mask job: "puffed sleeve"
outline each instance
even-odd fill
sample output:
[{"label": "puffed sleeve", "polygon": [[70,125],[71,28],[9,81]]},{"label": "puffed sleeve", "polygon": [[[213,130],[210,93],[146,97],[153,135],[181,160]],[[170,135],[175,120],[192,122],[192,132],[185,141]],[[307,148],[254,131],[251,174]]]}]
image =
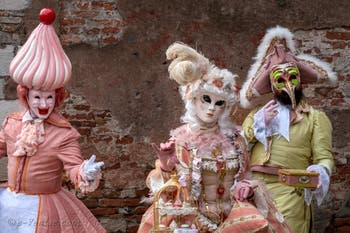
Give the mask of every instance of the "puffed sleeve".
[{"label": "puffed sleeve", "polygon": [[258,110],[258,108],[256,108],[248,114],[248,115],[245,119],[242,125],[243,130],[243,134],[245,138],[248,143],[254,143],[257,141],[254,134],[254,126],[253,128],[254,122],[254,116],[255,114]]},{"label": "puffed sleeve", "polygon": [[70,179],[76,186],[77,188],[79,181],[79,172],[81,165],[83,162],[79,142],[80,135],[73,127],[71,128],[66,130],[68,131],[65,136],[60,145],[59,148],[58,158],[62,161],[66,174]]},{"label": "puffed sleeve", "polygon": [[322,165],[327,168],[330,175],[330,173],[334,166],[334,162],[332,152],[332,127],[331,123],[329,119],[324,112],[319,111],[315,110],[313,119],[314,125],[312,137],[311,142],[314,164],[318,164]]}]

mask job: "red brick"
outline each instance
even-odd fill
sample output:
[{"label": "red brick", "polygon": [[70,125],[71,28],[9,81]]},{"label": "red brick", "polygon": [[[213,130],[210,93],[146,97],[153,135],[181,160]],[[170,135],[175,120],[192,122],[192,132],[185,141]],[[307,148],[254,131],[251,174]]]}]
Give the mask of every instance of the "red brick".
[{"label": "red brick", "polygon": [[127,228],[127,233],[136,233],[138,231],[138,227],[140,226],[134,225],[136,226],[131,226]]},{"label": "red brick", "polygon": [[88,3],[90,2],[84,2],[80,1],[76,3],[75,6],[80,9],[83,10],[87,10],[88,9],[90,4]]},{"label": "red brick", "polygon": [[133,141],[133,137],[129,135],[127,135],[125,136],[120,138],[120,137],[116,139],[116,143],[119,144],[131,144]]},{"label": "red brick", "polygon": [[98,201],[95,199],[85,199],[81,201],[89,208],[94,208],[98,207]]},{"label": "red brick", "polygon": [[108,215],[116,214],[117,213],[117,209],[115,208],[96,208],[94,209],[90,209],[90,210],[95,216]]},{"label": "red brick", "polygon": [[84,19],[74,19],[74,24],[77,25],[85,25],[86,24],[86,20]]},{"label": "red brick", "polygon": [[346,174],[350,174],[350,167],[344,166],[338,166],[337,169],[337,173],[340,174],[345,175]]},{"label": "red brick", "polygon": [[103,41],[103,43],[109,44],[114,43],[118,41],[115,37],[111,36],[106,38],[105,38],[101,41]]},{"label": "red brick", "polygon": [[93,1],[91,2],[91,6],[94,10],[98,10],[99,8],[103,8],[103,6],[104,2],[102,1]]},{"label": "red brick", "polygon": [[87,136],[91,134],[91,129],[89,128],[77,128],[77,131],[82,135],[87,135]]},{"label": "red brick", "polygon": [[350,32],[327,32],[326,34],[326,38],[333,40],[350,40]]},{"label": "red brick", "polygon": [[346,102],[344,101],[346,100],[342,99],[337,98],[339,99],[332,99],[331,101],[331,105],[334,106],[340,106],[344,104]]},{"label": "red brick", "polygon": [[87,110],[85,111],[90,110],[90,106],[88,105],[74,105],[74,107],[73,105],[74,109],[79,110]]},{"label": "red brick", "polygon": [[322,57],[322,60],[329,63],[332,63],[334,59],[332,58],[334,57]]},{"label": "red brick", "polygon": [[4,11],[0,11],[0,16],[2,17],[6,17],[10,16],[9,12]]},{"label": "red brick", "polygon": [[105,27],[107,28],[103,28],[102,31],[104,33],[117,33],[121,30],[120,29],[119,27]]},{"label": "red brick", "polygon": [[142,206],[138,206],[138,208],[137,206],[133,212],[133,214],[141,215],[144,214],[149,207]]},{"label": "red brick", "polygon": [[323,103],[321,99],[317,98],[309,98],[308,101],[309,104],[313,106],[321,106]]},{"label": "red brick", "polygon": [[350,233],[350,226],[343,226],[338,228],[337,229],[337,233]]},{"label": "red brick", "polygon": [[149,190],[147,187],[146,189],[140,190],[136,190],[135,192],[137,196],[144,196],[148,195],[149,191]]},{"label": "red brick", "polygon": [[350,226],[350,217],[345,217],[347,218],[335,218],[334,223],[335,226],[339,226],[348,225]]},{"label": "red brick", "polygon": [[81,27],[71,27],[70,26],[69,33],[73,34],[77,34],[81,32],[82,28],[81,30]]},{"label": "red brick", "polygon": [[[98,127],[96,131],[96,134],[104,134],[112,131],[110,130],[112,129],[105,127]],[[104,123],[106,123],[105,121]]]},{"label": "red brick", "polygon": [[96,111],[94,112],[95,116],[103,118],[110,117],[111,117],[111,112],[107,110],[103,111]]},{"label": "red brick", "polygon": [[90,29],[86,31],[88,35],[89,33],[90,35],[93,34],[95,35],[100,33],[101,29],[97,28],[94,28]]},{"label": "red brick", "polygon": [[15,25],[4,24],[0,24],[0,30],[6,32],[15,32],[19,29],[19,25],[13,24]]},{"label": "red brick", "polygon": [[126,161],[130,161],[130,156],[126,155],[121,155],[119,158],[119,160],[125,162]]},{"label": "red brick", "polygon": [[98,15],[99,12],[95,11],[75,11],[70,14],[72,14],[76,16],[82,17],[85,18],[92,18]]},{"label": "red brick", "polygon": [[117,7],[115,2],[111,3],[113,2],[109,3],[105,3],[103,4],[103,8],[106,10],[115,10]]},{"label": "red brick", "polygon": [[109,25],[111,24],[111,20],[107,19],[93,19],[95,20],[91,20],[91,23],[95,25]]},{"label": "red brick", "polygon": [[336,42],[332,42],[332,44],[331,44],[334,49],[344,49],[346,47],[346,43],[343,41],[338,41]]},{"label": "red brick", "polygon": [[[103,193],[101,189],[96,189],[96,190],[88,194],[89,198],[101,198],[103,197]],[[100,186],[101,188],[101,183]]]},{"label": "red brick", "polygon": [[108,143],[112,141],[113,139],[111,136],[107,135],[98,135],[95,137],[91,137],[92,141],[93,142],[97,143],[99,142],[103,142],[101,141]]},{"label": "red brick", "polygon": [[74,21],[72,20],[74,19],[68,18],[62,18],[59,20],[61,25],[72,25]]},{"label": "red brick", "polygon": [[140,199],[138,198],[129,198],[127,199],[100,199],[99,201],[99,205],[102,207],[119,207],[132,206],[136,206],[140,205]]},{"label": "red brick", "polygon": [[63,44],[77,44],[81,43],[81,39],[79,37],[73,36],[62,36],[61,39]]},{"label": "red brick", "polygon": [[68,115],[69,119],[87,120],[92,120],[94,119],[94,115],[90,112],[91,113],[84,113]]},{"label": "red brick", "polygon": [[96,125],[97,124],[93,121],[89,121],[85,120],[81,121],[74,120],[70,120],[70,123],[76,127],[95,127]]}]

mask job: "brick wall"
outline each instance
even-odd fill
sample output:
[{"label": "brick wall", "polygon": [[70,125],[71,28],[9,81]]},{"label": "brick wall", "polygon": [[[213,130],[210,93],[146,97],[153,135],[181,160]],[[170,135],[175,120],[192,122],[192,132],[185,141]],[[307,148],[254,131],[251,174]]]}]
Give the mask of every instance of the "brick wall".
[{"label": "brick wall", "polygon": [[[182,104],[175,85],[165,78],[167,66],[164,57],[164,52],[168,44],[177,40],[184,40],[194,46],[199,42],[204,53],[218,61],[217,65],[228,67],[241,76],[243,81],[259,40],[266,28],[280,23],[261,20],[260,26],[254,27],[254,22],[246,12],[260,12],[264,14],[263,9],[249,11],[253,6],[231,7],[224,4],[219,8],[220,1],[213,5],[207,1],[200,1],[181,7],[186,1],[174,1],[172,6],[155,1],[114,1],[110,0],[50,1],[7,1],[6,6],[0,4],[0,121],[8,113],[17,109],[14,85],[8,78],[8,65],[17,50],[28,34],[37,24],[36,16],[40,9],[48,4],[56,10],[58,17],[55,26],[65,49],[73,62],[73,78],[70,97],[66,102],[63,113],[80,132],[83,155],[86,159],[93,153],[106,164],[103,170],[103,179],[98,190],[89,195],[77,194],[98,218],[109,232],[135,232],[147,206],[139,203],[140,199],[148,192],[144,183],[147,173],[152,169],[155,156],[149,143],[166,140],[170,129],[179,125],[179,117],[182,113]],[[340,81],[336,85],[322,84],[310,85],[304,89],[311,104],[327,112],[334,127],[333,144],[336,167],[329,193],[320,207],[315,206],[316,214],[315,219],[317,232],[326,232],[326,228],[336,230],[335,225],[340,223],[332,222],[333,216],[341,207],[350,186],[349,120],[350,66],[350,27],[344,23],[335,22],[325,27],[316,26],[305,18],[305,22],[298,21],[298,28],[291,27],[295,33],[298,48],[304,52],[318,57],[331,63],[338,75]],[[339,5],[338,9],[328,12],[329,20],[336,10],[339,18],[345,17],[339,8],[345,5]],[[237,119],[238,123],[242,122],[246,110],[239,109]],[[284,4],[269,7],[288,10],[289,1]],[[188,20],[191,15],[184,10],[189,8],[197,18]],[[185,12],[182,16],[175,12]],[[303,9],[316,9],[299,6]],[[283,20],[284,15],[276,16]],[[235,17],[240,20],[234,24]],[[271,12],[277,9],[265,10]],[[249,27],[249,31],[242,30]]]},{"label": "brick wall", "polygon": [[62,33],[61,41],[66,45],[84,43],[101,46],[115,43],[119,41],[123,32],[124,23],[122,18],[117,9],[117,1],[111,0],[92,0],[88,1],[59,1],[61,13],[59,17],[60,29]]},{"label": "brick wall", "polygon": [[[69,100],[66,101],[63,114],[81,134],[81,146],[87,160],[91,154],[97,154],[98,160],[102,160],[106,163],[103,172],[103,178],[98,190],[90,194],[86,195],[78,192],[78,197],[89,207],[92,212],[107,228],[109,232],[119,232],[136,231],[141,215],[145,210],[144,206],[140,205],[140,197],[148,192],[144,186],[144,175],[146,170],[138,167],[136,161],[142,158],[135,158],[135,154],[130,154],[133,146],[133,138],[127,130],[121,129],[109,110],[94,109],[83,97],[71,94]],[[143,154],[150,154],[150,149],[145,143]]]}]

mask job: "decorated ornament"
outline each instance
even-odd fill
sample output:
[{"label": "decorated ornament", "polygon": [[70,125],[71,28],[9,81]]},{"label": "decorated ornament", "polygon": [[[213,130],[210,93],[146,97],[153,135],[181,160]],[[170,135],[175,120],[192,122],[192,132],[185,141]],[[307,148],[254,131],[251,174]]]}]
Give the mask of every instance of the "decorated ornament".
[{"label": "decorated ornament", "polygon": [[48,25],[52,24],[54,22],[56,15],[55,17],[55,13],[53,9],[49,8],[43,8],[40,12],[39,14],[39,18],[42,23]]},{"label": "decorated ornament", "polygon": [[30,89],[50,91],[63,87],[71,78],[71,63],[63,49],[52,25],[55,18],[55,12],[49,8],[45,8],[40,12],[39,16],[41,23],[33,30],[28,39],[11,62],[9,72],[12,79],[17,83]]}]

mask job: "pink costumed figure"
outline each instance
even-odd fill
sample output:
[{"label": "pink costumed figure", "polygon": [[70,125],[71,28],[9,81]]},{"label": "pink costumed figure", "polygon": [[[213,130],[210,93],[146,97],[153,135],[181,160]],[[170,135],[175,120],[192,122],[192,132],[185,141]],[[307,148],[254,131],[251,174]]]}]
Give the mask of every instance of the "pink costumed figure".
[{"label": "pink costumed figure", "polygon": [[[183,125],[171,131],[169,140],[159,146],[153,144],[158,156],[156,167],[148,176],[146,182],[151,195],[147,200],[153,200],[153,205],[144,213],[138,233],[157,232],[195,233],[200,232],[290,232],[289,228],[279,214],[261,185],[253,181],[247,179],[246,168],[248,164],[248,156],[244,139],[240,135],[240,128],[231,121],[232,108],[240,101],[236,81],[238,77],[226,69],[219,69],[205,57],[187,45],[178,42],[171,45],[166,52],[167,59],[171,60],[168,70],[171,79],[175,80],[180,86],[180,93],[185,105],[185,113],[182,117]],[[175,178],[185,191],[183,194],[174,196],[171,188],[168,194],[163,192],[168,187],[172,187]]]},{"label": "pink costumed figure", "polygon": [[8,183],[0,189],[0,226],[1,232],[18,233],[30,233],[34,232],[43,233],[77,232],[96,233],[106,232],[105,230],[84,204],[71,193],[61,187],[64,173],[83,192],[91,192],[97,188],[101,177],[101,168],[104,162],[95,162],[96,156],[92,155],[90,159],[85,161],[82,158],[79,143],[80,134],[71,125],[57,110],[65,98],[65,91],[64,86],[71,78],[71,63],[62,48],[58,38],[51,24],[55,18],[53,9],[45,8],[40,13],[40,23],[14,58],[10,65],[10,75],[13,80],[18,83],[17,91],[19,99],[25,107],[25,111],[9,114],[4,121],[0,133],[0,157],[8,156]]}]

